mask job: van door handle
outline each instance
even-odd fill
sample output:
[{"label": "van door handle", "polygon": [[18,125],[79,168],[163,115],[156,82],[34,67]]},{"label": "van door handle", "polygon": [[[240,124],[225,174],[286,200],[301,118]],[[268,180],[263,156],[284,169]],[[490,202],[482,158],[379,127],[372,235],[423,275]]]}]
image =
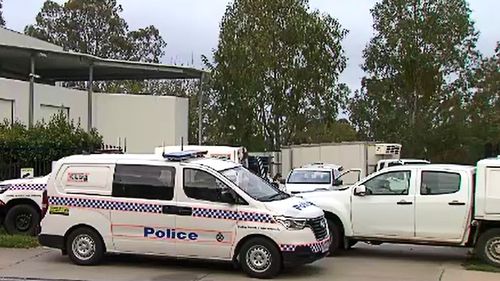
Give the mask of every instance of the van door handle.
[{"label": "van door handle", "polygon": [[178,215],[185,216],[191,216],[192,214],[192,208],[190,207],[178,207]]},{"label": "van door handle", "polygon": [[412,205],[413,203],[413,202],[402,200],[396,203],[399,205]]},{"label": "van door handle", "polygon": [[459,202],[458,200],[454,200],[450,202],[449,201],[448,205],[455,206],[460,206],[467,205],[463,202]]},{"label": "van door handle", "polygon": [[162,206],[162,213],[165,214],[172,214],[174,215],[178,213],[177,207],[175,206],[171,206],[166,205]]}]

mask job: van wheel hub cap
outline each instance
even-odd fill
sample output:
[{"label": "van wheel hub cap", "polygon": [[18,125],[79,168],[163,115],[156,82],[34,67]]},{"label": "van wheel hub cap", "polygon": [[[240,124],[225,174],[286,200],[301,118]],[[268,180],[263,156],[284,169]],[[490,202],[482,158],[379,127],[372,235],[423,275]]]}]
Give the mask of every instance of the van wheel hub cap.
[{"label": "van wheel hub cap", "polygon": [[85,234],[80,234],[73,240],[72,247],[73,252],[76,257],[81,260],[88,260],[93,257],[93,256],[95,252],[95,243],[94,241],[89,235]]},{"label": "van wheel hub cap", "polygon": [[263,272],[267,270],[270,266],[272,261],[271,255],[267,248],[264,247],[259,245],[257,245],[250,248],[247,253],[246,258],[247,265],[254,271],[257,272]]},{"label": "van wheel hub cap", "polygon": [[487,249],[486,253],[489,259],[490,259],[498,263],[500,263],[500,237],[496,237],[489,240],[486,245]]}]

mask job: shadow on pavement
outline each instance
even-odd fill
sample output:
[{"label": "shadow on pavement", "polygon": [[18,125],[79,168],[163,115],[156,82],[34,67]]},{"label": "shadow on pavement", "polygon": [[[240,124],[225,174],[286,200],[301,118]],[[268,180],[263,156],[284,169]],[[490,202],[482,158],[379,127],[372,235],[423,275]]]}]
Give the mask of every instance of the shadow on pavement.
[{"label": "shadow on pavement", "polygon": [[362,244],[342,253],[339,257],[360,258],[375,257],[380,257],[385,259],[410,260],[436,262],[448,261],[453,262],[464,262],[469,256],[466,248],[458,248],[435,246],[398,245],[386,245],[384,244],[379,246]]}]

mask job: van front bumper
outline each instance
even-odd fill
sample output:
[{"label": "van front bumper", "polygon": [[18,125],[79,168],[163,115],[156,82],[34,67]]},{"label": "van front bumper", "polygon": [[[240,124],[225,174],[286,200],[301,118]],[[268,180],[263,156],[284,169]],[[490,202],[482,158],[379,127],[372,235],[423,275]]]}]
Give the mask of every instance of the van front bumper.
[{"label": "van front bumper", "polygon": [[330,253],[328,251],[324,252],[313,252],[309,247],[303,246],[299,246],[292,252],[282,252],[283,261],[284,267],[292,267],[300,265],[308,264],[325,257]]},{"label": "van front bumper", "polygon": [[38,240],[41,245],[44,246],[52,248],[60,249],[64,249],[64,237],[59,235],[40,234],[38,237]]}]

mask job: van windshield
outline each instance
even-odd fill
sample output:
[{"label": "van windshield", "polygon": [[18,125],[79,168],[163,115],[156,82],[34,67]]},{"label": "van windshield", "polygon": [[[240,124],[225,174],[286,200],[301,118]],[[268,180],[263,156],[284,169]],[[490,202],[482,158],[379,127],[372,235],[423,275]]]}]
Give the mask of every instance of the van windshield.
[{"label": "van windshield", "polygon": [[239,187],[243,191],[254,199],[259,201],[266,202],[280,200],[285,199],[291,196],[285,193],[274,187],[269,183],[260,177],[254,174],[245,168],[240,166],[240,167],[233,168],[222,171],[221,172],[224,176],[230,180]]},{"label": "van windshield", "polygon": [[331,172],[327,171],[307,170],[294,170],[290,175],[288,179],[287,183],[292,184],[331,184],[332,182],[331,176]]}]

